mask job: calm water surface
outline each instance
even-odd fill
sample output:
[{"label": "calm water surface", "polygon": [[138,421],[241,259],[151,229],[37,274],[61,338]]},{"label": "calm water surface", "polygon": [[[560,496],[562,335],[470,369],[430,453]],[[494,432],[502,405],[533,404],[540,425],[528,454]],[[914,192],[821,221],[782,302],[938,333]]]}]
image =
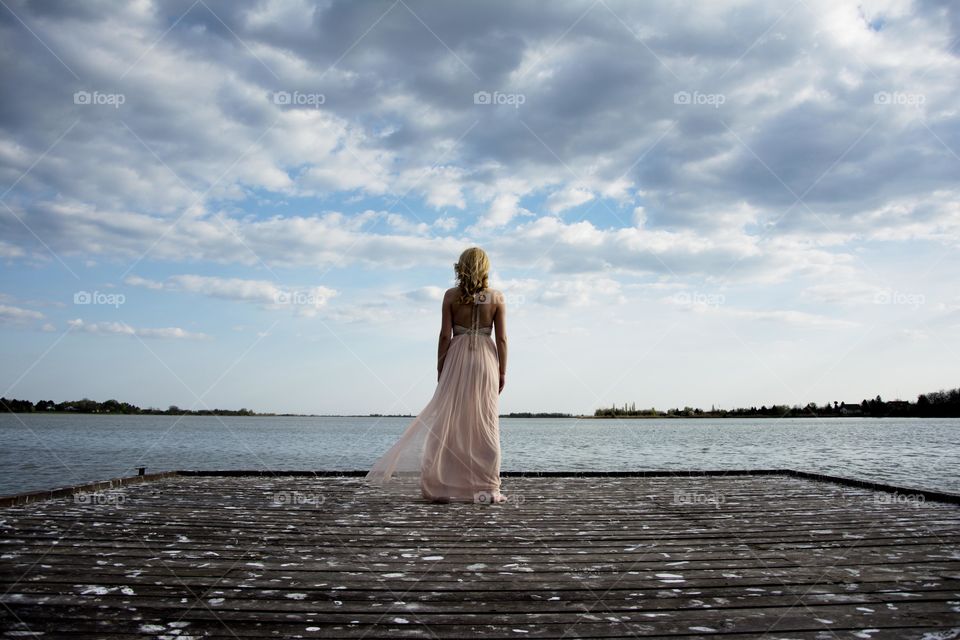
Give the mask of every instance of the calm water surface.
[{"label": "calm water surface", "polygon": [[[505,419],[501,419],[502,470],[644,470],[790,468],[886,482],[913,487],[960,492],[960,419],[877,419],[865,418],[765,420],[723,420],[701,419],[641,420]],[[147,472],[178,469],[366,470],[392,444],[412,419],[408,418],[193,417],[0,414],[0,496],[136,474],[136,467],[147,466]]]}]

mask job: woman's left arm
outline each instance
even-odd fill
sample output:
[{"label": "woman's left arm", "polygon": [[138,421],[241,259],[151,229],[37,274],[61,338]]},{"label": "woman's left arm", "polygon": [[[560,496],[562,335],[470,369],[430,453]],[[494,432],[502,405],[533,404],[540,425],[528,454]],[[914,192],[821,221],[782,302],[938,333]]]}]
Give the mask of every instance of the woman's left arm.
[{"label": "woman's left arm", "polygon": [[450,305],[450,292],[448,291],[444,296],[442,304],[441,325],[438,348],[438,382],[443,368],[444,360],[452,338],[452,313]]}]

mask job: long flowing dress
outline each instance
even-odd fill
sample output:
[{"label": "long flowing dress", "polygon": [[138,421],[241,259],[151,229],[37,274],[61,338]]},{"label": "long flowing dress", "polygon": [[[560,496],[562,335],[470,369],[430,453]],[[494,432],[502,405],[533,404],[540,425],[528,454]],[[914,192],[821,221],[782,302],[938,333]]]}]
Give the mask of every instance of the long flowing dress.
[{"label": "long flowing dress", "polygon": [[408,495],[418,490],[425,499],[438,502],[455,501],[487,502],[500,491],[499,394],[499,364],[496,346],[491,336],[492,327],[479,327],[477,302],[473,302],[471,327],[454,324],[452,337],[433,397],[405,430],[399,439],[373,466],[364,478],[369,484]]}]

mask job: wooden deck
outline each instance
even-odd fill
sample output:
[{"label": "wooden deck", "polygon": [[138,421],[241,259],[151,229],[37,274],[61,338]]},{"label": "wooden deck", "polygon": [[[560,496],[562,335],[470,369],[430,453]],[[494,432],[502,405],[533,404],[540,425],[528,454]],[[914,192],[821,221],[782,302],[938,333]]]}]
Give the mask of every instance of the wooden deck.
[{"label": "wooden deck", "polygon": [[883,492],[784,474],[549,476],[504,477],[503,489],[514,501],[505,505],[437,504],[397,498],[367,486],[357,476],[237,475],[190,475],[176,472],[112,488],[0,507],[0,637],[91,638],[279,638],[525,638],[698,637],[830,639],[960,638],[960,506],[933,494]]}]

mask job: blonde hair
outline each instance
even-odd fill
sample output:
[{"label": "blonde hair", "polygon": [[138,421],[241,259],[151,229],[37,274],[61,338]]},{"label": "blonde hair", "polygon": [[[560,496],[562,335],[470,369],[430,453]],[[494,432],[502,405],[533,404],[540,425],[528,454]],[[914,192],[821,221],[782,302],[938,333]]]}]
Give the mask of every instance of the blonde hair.
[{"label": "blonde hair", "polygon": [[470,247],[461,254],[458,262],[454,264],[454,269],[460,294],[459,303],[468,304],[473,301],[473,295],[487,288],[490,262],[486,253],[480,247]]}]

